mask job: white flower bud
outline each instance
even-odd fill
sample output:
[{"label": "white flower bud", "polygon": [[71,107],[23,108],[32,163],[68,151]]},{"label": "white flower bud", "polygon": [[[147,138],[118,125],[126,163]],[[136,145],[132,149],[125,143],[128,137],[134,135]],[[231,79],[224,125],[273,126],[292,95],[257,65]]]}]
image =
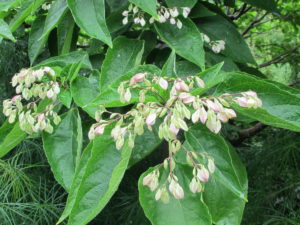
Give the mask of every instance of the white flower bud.
[{"label": "white flower bud", "polygon": [[177,25],[178,29],[181,29],[183,25],[181,21],[178,19],[177,20]]},{"label": "white flower bud", "polygon": [[175,23],[176,25],[176,20],[172,17],[170,20],[170,24],[174,25]]},{"label": "white flower bud", "polygon": [[149,126],[151,126],[155,124],[156,118],[157,117],[156,113],[151,113],[147,116],[146,120],[146,124]]},{"label": "white flower bud", "polygon": [[130,12],[126,10],[122,12],[122,15],[125,17],[127,17],[129,13]]},{"label": "white flower bud", "polygon": [[209,158],[208,161],[208,169],[210,173],[214,173],[215,171],[215,165],[214,160]]},{"label": "white flower bud", "polygon": [[129,88],[127,88],[125,92],[124,98],[125,102],[130,102],[131,98],[131,93]]},{"label": "white flower bud", "polygon": [[142,27],[146,25],[146,22],[144,18],[141,18],[140,21],[140,23]]},{"label": "white flower bud", "polygon": [[201,88],[205,88],[205,86],[204,81],[200,78],[196,76],[195,78],[197,85]]},{"label": "white flower bud", "polygon": [[124,17],[122,21],[123,26],[124,25],[128,24],[128,17]]},{"label": "white flower bud", "polygon": [[183,17],[187,18],[191,10],[189,7],[185,7],[181,8],[183,9]]},{"label": "white flower bud", "polygon": [[152,16],[149,20],[149,23],[152,24],[155,22],[154,16],[153,18]]},{"label": "white flower bud", "polygon": [[199,168],[197,171],[197,177],[200,181],[204,182],[208,182],[209,178],[209,172],[203,165],[200,170]]},{"label": "white flower bud", "polygon": [[192,193],[197,193],[202,191],[202,187],[200,182],[198,182],[196,178],[193,178],[189,185],[189,187]]},{"label": "white flower bud", "polygon": [[135,19],[134,17],[134,22],[135,24],[139,24],[140,22],[140,18],[136,17]]},{"label": "white flower bud", "polygon": [[172,17],[177,17],[179,14],[178,10],[175,6],[174,8],[170,9],[170,13]]},{"label": "white flower bud", "polygon": [[50,99],[54,97],[54,93],[52,89],[51,89],[47,91],[47,97]]},{"label": "white flower bud", "polygon": [[165,90],[169,89],[168,88],[168,82],[164,79],[161,77],[160,77],[158,82],[160,87]]},{"label": "white flower bud", "polygon": [[175,89],[180,92],[187,92],[189,91],[189,87],[188,86],[184,81],[180,80],[176,80],[174,86],[175,84]]}]

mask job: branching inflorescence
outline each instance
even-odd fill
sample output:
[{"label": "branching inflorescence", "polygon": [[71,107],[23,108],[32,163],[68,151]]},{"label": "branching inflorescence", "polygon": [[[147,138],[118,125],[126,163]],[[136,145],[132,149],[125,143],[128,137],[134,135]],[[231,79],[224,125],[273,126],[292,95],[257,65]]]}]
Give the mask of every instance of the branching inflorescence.
[{"label": "branching inflorescence", "polygon": [[[29,134],[41,131],[45,131],[49,133],[53,133],[53,127],[51,124],[51,120],[57,125],[61,120],[60,118],[54,110],[54,107],[57,101],[57,96],[60,91],[59,83],[55,79],[55,71],[49,67],[45,67],[38,70],[27,69],[23,69],[12,78],[12,86],[15,87],[16,95],[12,99],[8,99],[3,102],[3,114],[8,117],[8,122],[13,124],[17,118],[20,124],[20,128]],[[39,105],[42,101],[45,102],[45,107],[39,107]]]},{"label": "branching inflorescence", "polygon": [[[230,108],[230,103],[235,103],[243,107],[254,108],[260,107],[262,103],[255,92],[251,91],[231,94],[224,94],[218,97],[204,97],[192,94],[193,90],[206,88],[204,82],[199,76],[191,76],[180,78],[160,77],[152,74],[144,73],[137,73],[129,80],[121,83],[118,89],[121,102],[130,102],[132,95],[131,93],[133,89],[139,89],[139,102],[136,107],[124,114],[116,113],[112,113],[106,110],[104,106],[100,106],[100,110],[97,111],[95,116],[97,123],[93,124],[89,132],[89,138],[94,139],[96,135],[103,134],[106,126],[115,123],[115,125],[111,132],[111,136],[115,139],[117,149],[121,149],[126,139],[131,147],[134,147],[134,140],[136,136],[144,134],[144,125],[151,131],[158,118],[162,118],[158,133],[159,137],[167,141],[169,145],[169,157],[157,168],[143,179],[143,184],[149,187],[151,191],[156,191],[155,199],[168,203],[169,199],[168,189],[176,199],[182,199],[184,196],[184,191],[180,185],[174,171],[176,164],[174,157],[177,152],[181,150],[185,152],[187,163],[193,167],[193,177],[189,186],[191,192],[195,193],[204,191],[203,183],[209,180],[210,174],[215,171],[214,159],[207,154],[199,153],[193,151],[184,146],[178,138],[179,130],[188,131],[189,127],[187,123],[190,120],[193,124],[200,123],[205,124],[209,130],[217,134],[221,129],[222,123],[226,123],[230,119],[236,117],[235,111]],[[170,172],[166,181],[159,185],[160,171],[161,166]],[[145,95],[149,92],[153,93],[157,96],[160,96],[160,100],[153,102],[145,102]],[[159,94],[168,90],[170,94],[166,101],[159,101],[165,98]],[[109,120],[101,120],[103,113],[110,113]]]},{"label": "branching inflorescence", "polygon": [[[187,18],[191,10],[189,7],[178,7],[168,8],[159,4],[158,3],[157,10],[158,17],[157,21],[161,23],[164,23],[168,21],[172,24],[177,26],[180,30],[182,27],[182,23],[180,19],[178,17],[181,13],[184,18]],[[123,11],[122,15],[124,16],[123,21],[122,21],[124,25],[128,23],[130,18],[132,18],[135,24],[139,24],[143,27],[147,24],[147,20],[145,17],[145,12],[140,9],[136,6],[132,4],[130,4],[127,10]],[[152,17],[148,20],[149,24],[153,24],[156,18]]]}]

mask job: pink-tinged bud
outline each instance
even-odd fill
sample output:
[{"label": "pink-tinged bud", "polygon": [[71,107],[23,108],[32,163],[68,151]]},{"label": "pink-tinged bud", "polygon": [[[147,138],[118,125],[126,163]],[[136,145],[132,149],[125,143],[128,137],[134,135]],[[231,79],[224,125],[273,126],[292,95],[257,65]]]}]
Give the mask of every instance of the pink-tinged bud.
[{"label": "pink-tinged bud", "polygon": [[100,125],[98,126],[94,129],[95,136],[96,135],[100,135],[104,133],[105,127],[106,126]]},{"label": "pink-tinged bud", "polygon": [[43,72],[50,74],[52,76],[56,75],[55,74],[55,71],[49,67],[45,67],[43,70],[45,71]]},{"label": "pink-tinged bud", "polygon": [[207,112],[204,107],[201,107],[200,110],[200,120],[202,124],[205,124],[206,121],[208,116]]},{"label": "pink-tinged bud", "polygon": [[54,95],[54,93],[52,89],[51,89],[47,91],[47,97],[51,99]]},{"label": "pink-tinged bud", "polygon": [[151,182],[152,182],[154,177],[154,173],[149,173],[148,175],[143,178],[143,185],[145,186],[149,186]]},{"label": "pink-tinged bud", "polygon": [[165,79],[161,78],[159,78],[159,82],[158,80],[159,85],[162,89],[167,90],[168,88],[168,83]]},{"label": "pink-tinged bud", "polygon": [[205,167],[201,167],[203,168],[197,170],[197,177],[200,181],[204,182],[208,182],[209,178],[209,172]]},{"label": "pink-tinged bud", "polygon": [[140,22],[140,18],[136,17],[138,18],[134,18],[134,22],[135,24],[139,24]]},{"label": "pink-tinged bud", "polygon": [[13,104],[17,104],[15,103],[22,98],[21,97],[20,95],[15,95],[17,96],[14,96],[11,100]]},{"label": "pink-tinged bud", "polygon": [[180,129],[176,128],[176,126],[172,123],[171,122],[169,129],[175,136],[178,134],[179,130]]},{"label": "pink-tinged bud", "polygon": [[246,91],[248,92],[243,92],[243,94],[254,97],[258,97],[256,92],[252,91]]},{"label": "pink-tinged bud", "polygon": [[233,109],[225,109],[224,111],[229,119],[237,117],[237,116],[235,112]]},{"label": "pink-tinged bud", "polygon": [[213,101],[215,102],[213,102],[209,100],[207,100],[206,103],[207,103],[207,107],[211,109],[215,112],[220,112],[222,109],[222,107],[220,103],[216,100]]},{"label": "pink-tinged bud", "polygon": [[184,192],[182,188],[179,184],[180,183],[178,183],[173,180],[172,180],[169,186],[169,189],[170,191],[176,199],[183,199],[184,197]]},{"label": "pink-tinged bud", "polygon": [[241,106],[244,107],[248,107],[248,99],[245,97],[239,97],[234,100]]},{"label": "pink-tinged bud", "polygon": [[192,193],[194,193],[201,192],[202,190],[202,188],[200,182],[198,182],[196,178],[193,178],[189,185],[189,187]]},{"label": "pink-tinged bud", "polygon": [[176,25],[176,20],[173,18],[170,19],[170,24],[174,25],[175,23]]},{"label": "pink-tinged bud", "polygon": [[42,112],[42,114],[39,114],[38,117],[38,121],[40,121],[45,120],[45,116]]},{"label": "pink-tinged bud", "polygon": [[151,113],[147,116],[146,120],[146,124],[149,126],[151,126],[155,124],[156,118],[157,117],[155,113]]},{"label": "pink-tinged bud", "polygon": [[189,91],[189,87],[188,86],[185,82],[181,80],[177,80],[175,83],[175,89],[179,92],[187,92]]},{"label": "pink-tinged bud", "polygon": [[149,174],[143,178],[143,184],[144,186],[148,186],[152,192],[153,191],[158,187],[158,175],[154,172],[153,172]]},{"label": "pink-tinged bud", "polygon": [[224,123],[228,122],[229,118],[227,116],[225,112],[220,112],[219,114],[218,112],[217,118]]},{"label": "pink-tinged bud", "polygon": [[145,77],[145,73],[138,73],[136,74],[131,78],[130,83],[131,86],[137,84],[135,83],[141,82],[143,81]]},{"label": "pink-tinged bud", "polygon": [[194,102],[195,98],[195,97],[188,93],[183,92],[183,94],[182,92],[179,96],[179,100],[180,98],[184,104],[189,104]]}]

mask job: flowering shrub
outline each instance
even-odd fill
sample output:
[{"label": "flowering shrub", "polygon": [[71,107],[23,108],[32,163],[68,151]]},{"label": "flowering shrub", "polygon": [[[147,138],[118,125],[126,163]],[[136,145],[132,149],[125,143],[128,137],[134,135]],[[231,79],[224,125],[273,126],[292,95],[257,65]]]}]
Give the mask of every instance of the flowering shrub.
[{"label": "flowering shrub", "polygon": [[[16,30],[22,30],[24,35],[28,34],[28,53],[31,65],[14,76],[11,82],[16,94],[3,102],[3,112],[7,119],[0,129],[0,157],[4,157],[25,138],[42,137],[44,150],[56,180],[68,193],[66,207],[57,224],[67,220],[69,225],[84,225],[89,223],[105,206],[117,190],[126,170],[139,162],[143,163],[151,152],[157,153],[156,146],[167,146],[158,162],[153,162],[140,177],[138,184],[139,200],[145,214],[153,225],[240,224],[247,199],[247,176],[244,166],[234,149],[222,135],[222,131],[230,128],[239,129],[238,125],[248,127],[255,121],[271,126],[300,131],[298,116],[300,101],[298,90],[256,76],[256,63],[247,44],[231,21],[223,12],[224,7],[216,1],[177,0],[128,0],[80,0],[32,1],[0,3],[6,6],[0,12],[0,36],[11,41],[21,38]],[[267,9],[257,1],[253,0],[253,5]]]}]

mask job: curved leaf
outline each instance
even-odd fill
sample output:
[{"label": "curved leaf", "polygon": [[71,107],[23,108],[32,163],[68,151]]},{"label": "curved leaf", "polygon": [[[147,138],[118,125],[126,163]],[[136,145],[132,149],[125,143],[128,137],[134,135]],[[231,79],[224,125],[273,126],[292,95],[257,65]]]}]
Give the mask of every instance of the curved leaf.
[{"label": "curved leaf", "polygon": [[[157,67],[153,65],[144,65],[142,66],[138,66],[134,68],[125,74],[115,81],[96,97],[96,98],[92,100],[94,101],[88,102],[83,106],[82,107],[91,117],[95,117],[95,112],[99,109],[99,105],[103,105],[106,107],[118,107],[127,105],[138,102],[139,96],[139,92],[135,89],[132,93],[132,97],[130,102],[122,103],[120,100],[120,96],[117,90],[119,86],[120,82],[128,80],[134,75],[141,72],[147,72],[151,74],[154,74],[159,75],[162,71]],[[150,101],[151,100],[153,101],[158,100],[156,96],[152,95],[148,95],[147,97],[146,95],[146,101]]]},{"label": "curved leaf", "polygon": [[41,38],[48,36],[48,35],[55,26],[56,26],[67,11],[68,7],[67,6],[66,0],[59,0],[57,1],[56,1],[52,4],[50,9],[46,18],[45,24]]},{"label": "curved leaf", "polygon": [[141,62],[142,56],[144,49],[144,41],[136,40],[132,39],[128,39],[124,37],[119,37],[113,41],[113,48],[111,48],[107,51],[105,59],[102,66],[100,77],[100,83],[101,91],[105,91],[108,86],[121,76],[123,75],[135,66],[139,65]]},{"label": "curved leaf", "polygon": [[193,151],[205,153],[214,158],[216,166],[216,171],[212,175],[214,179],[232,192],[238,197],[245,200],[247,199],[247,187],[248,189],[247,177],[245,168],[240,160],[238,156],[234,151],[225,141],[221,136],[216,135],[210,131],[203,125],[196,125],[191,128],[185,134],[187,147],[193,149]]},{"label": "curved leaf", "polygon": [[46,133],[44,132],[42,136],[43,138],[43,144],[46,155],[52,171],[57,181],[69,192],[71,185],[75,170],[76,165],[81,152],[82,144],[82,133],[81,120],[77,109],[72,109],[63,116],[61,122],[54,130],[52,134]]},{"label": "curved leaf", "polygon": [[0,36],[4,38],[8,39],[15,42],[16,41],[10,30],[10,29],[7,23],[2,19],[0,19]]},{"label": "curved leaf", "polygon": [[112,47],[112,43],[110,34],[106,24],[105,15],[105,7],[104,0],[67,0],[70,9],[76,22],[79,26],[82,29],[90,36],[94,38],[98,39],[102,41],[111,47]]},{"label": "curved leaf", "polygon": [[251,90],[257,92],[257,93],[263,104],[261,108],[253,109],[240,107],[236,105],[232,105],[239,114],[244,115],[256,120],[258,120],[268,125],[284,128],[296,131],[300,131],[300,119],[299,115],[300,109],[300,99],[298,90],[279,84],[278,85],[274,82],[270,82],[256,77],[250,76],[244,73],[233,72],[231,73],[226,73],[222,74],[222,83],[220,83],[215,93],[217,95],[224,93],[234,93]]},{"label": "curved leaf", "polygon": [[88,161],[86,167],[85,172],[81,180],[73,207],[70,213],[68,224],[71,225],[85,225],[91,220],[103,209],[117,189],[122,179],[128,165],[132,149],[125,143],[124,147],[120,150],[116,149],[114,140],[113,140],[110,135],[108,130],[106,133],[95,138],[91,152],[91,156]]},{"label": "curved leaf", "polygon": [[235,26],[231,23],[221,16],[217,15],[218,16],[211,16],[198,19],[197,25],[200,31],[204,33],[210,37],[212,41],[221,40],[225,40],[225,50],[221,51],[221,53],[227,56],[236,62],[257,64],[256,63],[247,44]]},{"label": "curved leaf", "polygon": [[4,157],[7,153],[8,153],[15,147],[23,140],[25,139],[27,135],[24,131],[20,129],[19,124],[19,122],[15,123],[16,124],[11,124],[6,121],[1,127],[0,130],[0,158]]},{"label": "curved leaf", "polygon": [[142,9],[144,11],[148,13],[155,18],[158,18],[157,9],[156,11],[157,5],[157,0],[146,0],[148,1],[142,0],[129,0],[129,2],[130,2]]},{"label": "curved leaf", "polygon": [[183,57],[199,66],[200,68],[204,69],[205,59],[204,55],[203,42],[201,35],[197,27],[192,20],[180,18],[183,25],[181,29],[169,23],[155,23],[155,27],[158,33],[162,40],[166,42],[177,54]]}]

